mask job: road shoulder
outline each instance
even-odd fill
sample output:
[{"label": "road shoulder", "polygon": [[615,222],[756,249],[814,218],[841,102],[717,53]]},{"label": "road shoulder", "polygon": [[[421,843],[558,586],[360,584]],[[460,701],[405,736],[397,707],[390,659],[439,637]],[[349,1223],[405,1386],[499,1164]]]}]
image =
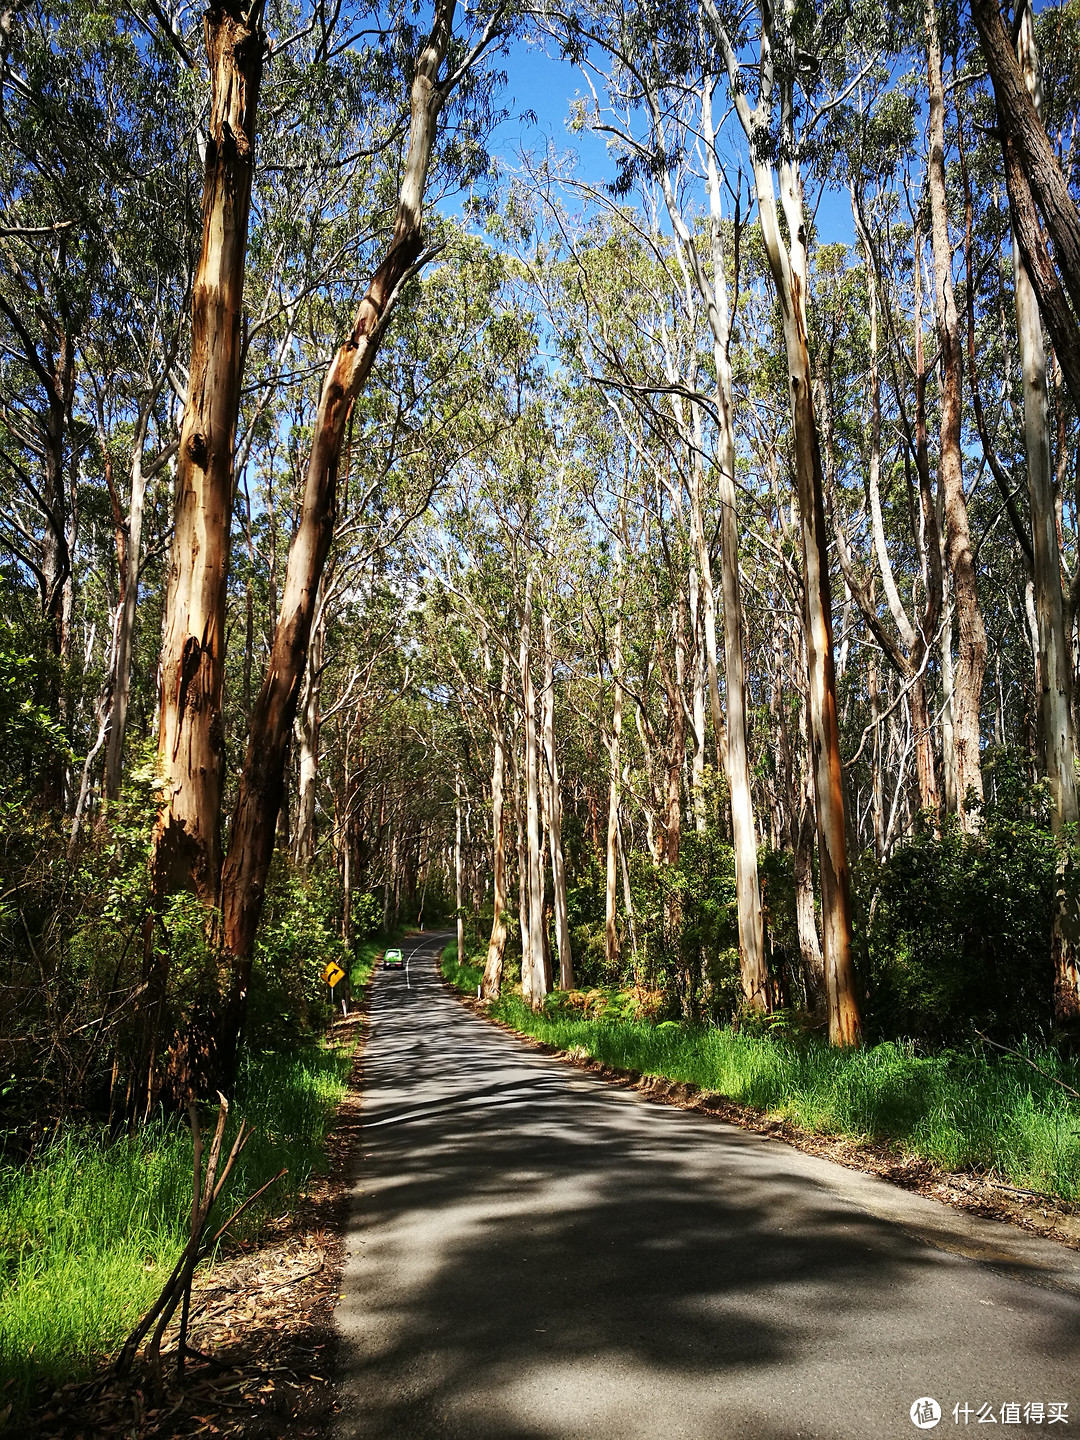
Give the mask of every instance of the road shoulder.
[{"label": "road shoulder", "polygon": [[1018,1279],[1080,1295],[1080,1217],[1074,1208],[1042,1196],[1002,1193],[1002,1188],[977,1176],[948,1174],[920,1159],[892,1154],[885,1147],[814,1134],[693,1085],[611,1066],[538,1040],[491,1016],[485,1003],[459,990],[443,975],[438,958],[435,967],[442,985],[472,1014],[524,1043],[531,1049],[648,1101],[695,1112],[753,1134],[766,1143],[777,1141],[799,1152],[808,1178],[835,1192],[868,1213],[895,1224],[925,1244],[989,1265]]}]

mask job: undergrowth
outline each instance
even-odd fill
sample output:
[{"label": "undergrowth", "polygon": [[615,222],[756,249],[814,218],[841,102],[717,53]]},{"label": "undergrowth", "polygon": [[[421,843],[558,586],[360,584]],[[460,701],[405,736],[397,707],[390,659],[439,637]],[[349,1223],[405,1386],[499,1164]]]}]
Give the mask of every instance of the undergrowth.
[{"label": "undergrowth", "polygon": [[[694,1084],[814,1132],[889,1143],[946,1170],[991,1174],[1010,1184],[1071,1200],[1080,1200],[1080,1104],[1017,1057],[987,1053],[979,1046],[920,1054],[907,1042],[886,1042],[854,1051],[838,1051],[813,1036],[755,1034],[716,1027],[694,1027],[668,1019],[659,1023],[613,1018],[585,1019],[562,992],[552,992],[542,1012],[534,1013],[516,993],[505,994],[490,1005],[490,1013],[520,1032],[615,1067]],[[1064,1060],[1054,1049],[1032,1047],[1022,1052],[1049,1074],[1080,1090],[1080,1064]],[[453,950],[443,956],[443,974],[462,990],[475,995],[483,966],[467,964],[458,968]]]},{"label": "undergrowth", "polygon": [[[155,1298],[182,1249],[190,1211],[193,1157],[191,1132],[185,1122],[162,1117],[133,1134],[114,1138],[86,1127],[64,1133],[27,1164],[0,1164],[0,1426],[6,1411],[16,1419],[41,1384],[64,1382],[88,1373],[116,1349]],[[220,1226],[245,1197],[285,1166],[288,1173],[236,1223],[226,1244],[256,1241],[269,1222],[290,1210],[324,1160],[324,1142],[345,1089],[351,1065],[351,1048],[312,1042],[290,1053],[264,1052],[247,1057],[229,1121],[226,1145],[243,1118],[255,1129],[214,1212]],[[355,999],[366,984],[383,942],[373,939],[357,945],[350,978]],[[201,1117],[208,1132],[216,1121],[213,1107]]]}]

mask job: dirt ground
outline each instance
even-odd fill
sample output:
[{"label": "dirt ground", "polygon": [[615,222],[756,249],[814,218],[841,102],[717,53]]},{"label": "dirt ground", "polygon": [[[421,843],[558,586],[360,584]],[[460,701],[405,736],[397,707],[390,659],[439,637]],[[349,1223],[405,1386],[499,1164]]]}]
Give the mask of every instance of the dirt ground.
[{"label": "dirt ground", "polygon": [[258,1244],[242,1244],[195,1277],[188,1342],[206,1358],[187,1360],[182,1381],[177,1378],[175,1326],[162,1347],[164,1385],[156,1395],[151,1375],[141,1359],[124,1382],[104,1374],[44,1396],[21,1431],[31,1440],[97,1440],[101,1437],[148,1440],[195,1436],[249,1437],[253,1440],[301,1440],[328,1435],[337,1406],[334,1389],[336,1336],[332,1316],[339,1296],[343,1232],[359,1136],[364,1014],[361,1010],[335,1026],[336,1038],[358,1041],[349,1086],[328,1144],[329,1174],[314,1178],[296,1211],[266,1233]]}]

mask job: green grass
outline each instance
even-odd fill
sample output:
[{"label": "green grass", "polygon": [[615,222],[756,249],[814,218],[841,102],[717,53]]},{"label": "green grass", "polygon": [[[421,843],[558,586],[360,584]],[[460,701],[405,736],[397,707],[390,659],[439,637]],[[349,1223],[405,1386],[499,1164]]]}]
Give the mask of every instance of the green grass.
[{"label": "green grass", "polygon": [[[9,1401],[17,1417],[41,1382],[61,1383],[88,1373],[118,1346],[158,1293],[182,1248],[191,1199],[193,1147],[187,1126],[164,1118],[132,1135],[113,1140],[86,1130],[66,1134],[26,1166],[0,1166],[0,1415]],[[347,1084],[352,1054],[344,1048],[313,1044],[301,1053],[252,1055],[246,1063],[229,1123],[230,1136],[242,1117],[256,1128],[214,1213],[221,1224],[244,1198],[285,1165],[289,1173],[237,1222],[234,1239],[255,1239],[270,1219],[288,1211],[323,1162],[323,1144]],[[353,972],[357,992],[371,970],[362,957]],[[205,1127],[213,1125],[213,1111],[206,1111]]]},{"label": "green grass", "polygon": [[[611,1066],[690,1083],[786,1120],[810,1132],[890,1143],[943,1169],[990,1173],[1006,1183],[1071,1200],[1080,1200],[1080,1105],[1019,1060],[971,1048],[921,1056],[905,1043],[886,1042],[853,1052],[836,1051],[817,1039],[787,1039],[665,1022],[658,1024],[586,1018],[566,1010],[557,991],[537,1015],[516,995],[505,995],[491,1005],[491,1014],[520,1031],[566,1050],[574,1049]],[[1076,1089],[1080,1089],[1080,1064],[1065,1061],[1055,1050],[1032,1048],[1028,1058]],[[459,969],[452,949],[444,954],[443,973],[464,991],[474,995],[483,967],[467,964]]]}]

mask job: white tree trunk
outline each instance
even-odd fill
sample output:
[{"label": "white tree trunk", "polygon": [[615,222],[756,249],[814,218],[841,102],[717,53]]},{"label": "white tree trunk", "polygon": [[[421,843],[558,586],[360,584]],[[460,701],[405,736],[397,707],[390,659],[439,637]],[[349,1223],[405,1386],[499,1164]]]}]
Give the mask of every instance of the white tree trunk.
[{"label": "white tree trunk", "polygon": [[623,562],[622,540],[616,536],[616,570],[619,575],[611,670],[613,684],[612,717],[609,744],[609,792],[606,847],[605,930],[605,956],[609,970],[613,971],[621,959],[617,922],[618,835],[620,794],[620,756],[623,709],[622,672],[623,668],[623,627],[622,614],[624,595],[622,572]]},{"label": "white tree trunk", "polygon": [[[496,998],[500,993],[507,929],[505,916],[507,901],[505,827],[504,823],[505,739],[503,728],[504,700],[501,696],[495,706],[492,721],[493,758],[492,763],[493,911],[493,919],[482,985],[483,998]],[[505,696],[509,681],[509,656],[504,653],[502,691]]]},{"label": "white tree trunk", "polygon": [[521,966],[521,983],[523,997],[528,1004],[531,998],[532,974],[530,942],[528,854],[525,839],[520,768],[517,758],[516,736],[511,736],[510,761],[514,791],[518,885],[518,908],[519,930],[522,955]]},{"label": "white tree trunk", "polygon": [[526,580],[521,629],[519,660],[523,701],[527,870],[528,874],[528,949],[523,958],[523,989],[526,967],[529,972],[529,1002],[534,1009],[540,1009],[547,992],[543,940],[543,881],[540,850],[539,776],[538,769],[539,754],[536,719],[536,697],[531,665],[531,616],[533,600],[534,570],[530,567]]},{"label": "white tree trunk", "polygon": [[[796,109],[794,91],[797,62],[793,39],[770,6],[761,7],[761,92],[757,109],[751,110],[736,56],[713,0],[703,0],[704,10],[726,60],[732,101],[747,138],[757,191],[759,229],[781,312],[789,379],[795,467],[801,525],[809,702],[817,811],[824,953],[831,1044],[849,1046],[861,1042],[861,1024],[853,965],[851,900],[833,648],[828,543],[824,511],[824,485],[813,398],[806,311],[809,291],[808,234],[794,131]],[[773,106],[779,101],[780,145],[777,169],[787,237],[781,232],[771,154],[775,152]]]},{"label": "white tree trunk", "polygon": [[[1072,686],[1071,659],[1067,640],[1056,523],[1054,477],[1052,468],[1046,352],[1041,317],[1033,288],[1014,237],[1015,300],[1023,379],[1026,450],[1033,535],[1035,605],[1038,635],[1039,741],[1052,802],[1051,823],[1055,835],[1062,835],[1077,821],[1076,742],[1071,703]],[[1054,969],[1055,1015],[1061,1021],[1080,1017],[1080,956],[1076,942],[1080,919],[1067,894],[1064,861],[1059,870],[1051,946]],[[1040,115],[1042,108],[1042,87],[1030,0],[1021,0],[1017,7],[1017,54],[1029,93]]]},{"label": "white tree trunk", "polygon": [[548,823],[550,839],[554,918],[559,968],[559,989],[570,990],[574,986],[571,947],[569,931],[564,858],[562,842],[562,802],[555,741],[554,716],[553,638],[550,615],[545,611],[543,618],[543,633],[545,654],[543,716],[543,738],[548,788]]},{"label": "white tree trunk", "polygon": [[127,538],[125,591],[117,628],[114,684],[106,749],[104,791],[106,798],[116,799],[120,792],[123,750],[130,696],[133,641],[138,601],[139,573],[146,483],[141,463],[148,413],[133,444],[131,460],[131,491]]},{"label": "white tree trunk", "polygon": [[707,829],[707,813],[705,792],[706,714],[706,699],[707,677],[703,625],[699,611],[700,589],[696,566],[691,565],[689,578],[691,622],[693,631],[692,688],[692,715],[694,731],[694,746],[691,768],[691,802],[695,829],[700,834]]},{"label": "white tree trunk", "polygon": [[314,853],[315,821],[319,756],[321,680],[325,639],[325,611],[313,631],[308,652],[303,699],[298,711],[296,726],[299,754],[299,783],[297,824],[294,842],[294,858],[297,864],[307,866]]},{"label": "white tree trunk", "polygon": [[465,956],[463,915],[462,842],[462,831],[461,776],[459,766],[455,772],[455,843],[454,850],[457,962],[459,966],[463,965]]}]

